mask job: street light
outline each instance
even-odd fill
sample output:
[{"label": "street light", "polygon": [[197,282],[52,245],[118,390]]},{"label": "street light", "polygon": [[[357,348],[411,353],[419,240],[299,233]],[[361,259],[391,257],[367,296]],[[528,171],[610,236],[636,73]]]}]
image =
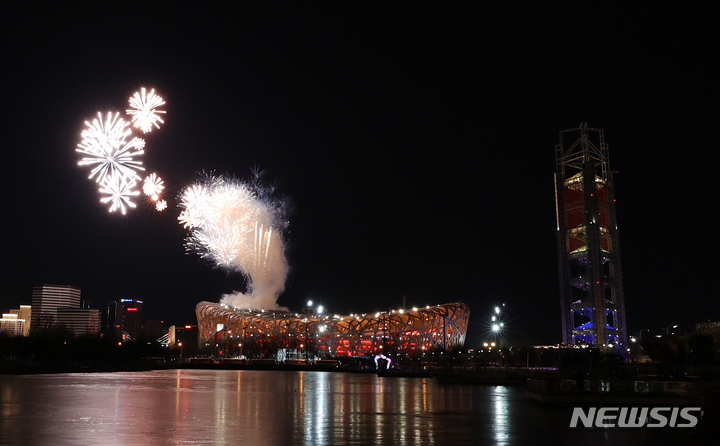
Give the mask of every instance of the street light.
[{"label": "street light", "polygon": [[678,327],[678,325],[676,324],[673,324],[666,326],[665,331],[666,331],[666,335],[669,334],[669,328],[673,328],[674,329]]},{"label": "street light", "polygon": [[179,342],[178,344],[181,349],[180,362],[181,363],[183,362],[182,357],[183,359],[183,346],[182,342]]},{"label": "street light", "polygon": [[485,347],[482,351],[483,369],[484,372],[486,369],[486,364],[487,360],[486,356],[489,345],[487,342],[484,342],[483,345]]},{"label": "street light", "polygon": [[505,331],[504,322],[506,318],[505,309],[506,311],[506,303],[499,304],[501,305],[496,305],[492,308],[490,326],[489,326],[491,335],[498,343],[498,349],[503,345],[507,346],[508,342]]},{"label": "street light", "polygon": [[306,361],[309,361],[309,345],[308,334],[308,330],[309,318],[305,317],[305,342],[308,346],[305,350],[305,357]]},{"label": "street light", "polygon": [[306,346],[305,351],[305,356],[306,360],[309,360],[309,351],[310,343],[308,338],[309,334],[309,320],[311,316],[316,316],[323,311],[323,307],[318,305],[318,312],[313,307],[313,301],[308,299],[307,305],[308,306],[302,309],[302,314],[306,316],[304,320],[305,324],[305,337],[304,342]]}]

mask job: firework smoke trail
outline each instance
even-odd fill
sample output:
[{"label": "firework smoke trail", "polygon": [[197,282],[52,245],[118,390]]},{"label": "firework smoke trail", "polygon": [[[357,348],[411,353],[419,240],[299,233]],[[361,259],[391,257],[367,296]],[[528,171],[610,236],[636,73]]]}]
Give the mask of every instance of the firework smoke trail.
[{"label": "firework smoke trail", "polygon": [[277,305],[277,298],[284,289],[288,266],[284,251],[284,242],[281,236],[283,224],[282,206],[280,202],[273,201],[257,182],[249,184],[221,176],[209,176],[184,189],[180,201],[183,210],[178,218],[180,223],[192,231],[186,240],[186,248],[219,266],[237,269],[243,273],[247,281],[247,291],[223,296],[222,303],[241,308],[285,309]]}]

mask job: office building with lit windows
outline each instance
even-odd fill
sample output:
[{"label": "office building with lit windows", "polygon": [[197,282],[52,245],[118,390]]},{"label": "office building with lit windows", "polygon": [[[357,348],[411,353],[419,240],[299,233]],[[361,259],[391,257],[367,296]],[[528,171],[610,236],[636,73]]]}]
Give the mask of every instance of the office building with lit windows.
[{"label": "office building with lit windows", "polygon": [[11,309],[9,314],[15,314],[20,319],[25,320],[24,328],[23,332],[23,336],[27,337],[30,333],[31,320],[32,308],[30,305],[20,305],[20,309]]},{"label": "office building with lit windows", "polygon": [[116,338],[125,340],[140,339],[142,334],[143,308],[143,301],[127,298],[123,298],[118,301],[117,305],[115,325],[115,330]]},{"label": "office building with lit windows", "polygon": [[17,314],[8,313],[1,316],[0,321],[0,335],[5,336],[23,336],[24,334],[26,323],[27,321],[24,319],[20,319]]},{"label": "office building with lit windows", "polygon": [[57,311],[57,323],[64,326],[66,330],[74,336],[95,336],[100,334],[101,322],[100,310],[96,309],[78,308],[59,308]]},{"label": "office building with lit windows", "polygon": [[58,309],[63,308],[72,308],[79,309],[81,306],[81,289],[73,286],[49,285],[41,285],[33,288],[32,299],[31,325],[30,329],[32,333],[37,333],[53,329],[57,326]]}]

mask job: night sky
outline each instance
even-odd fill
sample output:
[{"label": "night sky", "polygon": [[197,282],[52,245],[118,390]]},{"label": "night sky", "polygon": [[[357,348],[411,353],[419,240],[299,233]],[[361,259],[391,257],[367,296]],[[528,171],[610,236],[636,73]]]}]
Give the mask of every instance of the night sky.
[{"label": "night sky", "polygon": [[[507,303],[509,335],[521,342],[556,343],[561,335],[553,179],[558,132],[585,123],[605,130],[615,181],[629,332],[720,319],[717,278],[718,216],[717,58],[718,54],[717,13],[684,4],[682,9],[612,8],[601,2],[511,5],[504,8],[464,7],[457,3],[322,2],[271,7],[229,4],[210,6],[187,2],[89,3],[82,8],[59,3],[38,4],[16,3],[0,7],[3,176],[2,232],[4,257],[0,287],[0,312],[30,302],[34,284],[73,284],[99,309],[107,301],[126,297],[144,300],[146,317],[177,324],[195,323],[195,304],[244,288],[243,275],[216,268],[183,248],[186,231],[178,224],[175,194],[205,171],[248,178],[255,166],[290,199],[287,258],[291,269],[280,304],[298,311],[309,297],[336,313],[367,312],[407,306],[463,301],[471,307],[470,347],[483,339],[493,304]],[[145,167],[165,179],[169,208],[160,214],[142,199],[128,215],[109,214],[75,149],[86,121],[108,110],[125,112],[128,98],[141,87],[154,88],[166,101],[165,125],[146,135]]]}]

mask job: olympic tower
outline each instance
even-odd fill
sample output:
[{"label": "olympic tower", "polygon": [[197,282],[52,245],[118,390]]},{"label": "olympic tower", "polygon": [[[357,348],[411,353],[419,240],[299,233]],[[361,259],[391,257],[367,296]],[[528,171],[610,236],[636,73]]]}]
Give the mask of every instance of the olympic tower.
[{"label": "olympic tower", "polygon": [[602,129],[589,128],[585,122],[580,127],[559,132],[559,143],[556,147],[556,164],[555,183],[557,234],[559,261],[563,341],[568,344],[591,344],[624,352],[628,345],[620,255],[619,236],[616,219],[614,191],[607,146]]}]

